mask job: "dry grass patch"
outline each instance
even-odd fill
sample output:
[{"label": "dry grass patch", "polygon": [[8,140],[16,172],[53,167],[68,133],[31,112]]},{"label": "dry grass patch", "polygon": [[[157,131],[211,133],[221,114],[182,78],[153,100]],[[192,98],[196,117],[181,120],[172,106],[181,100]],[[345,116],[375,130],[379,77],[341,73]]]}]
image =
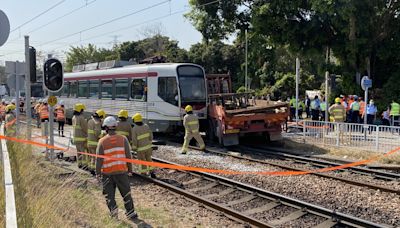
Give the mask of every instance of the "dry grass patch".
[{"label": "dry grass patch", "polygon": [[66,171],[47,162],[43,162],[43,157],[33,156],[30,147],[23,145],[17,145],[10,151],[15,187],[18,224],[22,227],[130,227],[129,224],[109,218],[107,209],[103,198],[98,188],[91,181],[91,177],[75,174],[65,175]]}]

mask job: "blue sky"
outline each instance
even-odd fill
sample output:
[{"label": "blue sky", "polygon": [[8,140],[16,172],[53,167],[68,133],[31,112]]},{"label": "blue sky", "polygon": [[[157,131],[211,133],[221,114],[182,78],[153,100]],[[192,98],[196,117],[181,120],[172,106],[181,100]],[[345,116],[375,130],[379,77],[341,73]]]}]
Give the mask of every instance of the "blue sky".
[{"label": "blue sky", "polygon": [[[31,45],[36,47],[37,51],[41,51],[45,54],[52,53],[61,58],[70,45],[83,45],[92,43],[100,47],[112,47],[116,35],[118,42],[137,40],[143,38],[143,31],[147,27],[152,27],[161,24],[164,30],[164,34],[179,41],[180,47],[188,49],[193,44],[201,41],[201,34],[195,30],[188,20],[183,16],[184,12],[176,13],[184,10],[189,11],[188,0],[172,0],[150,9],[135,14],[114,22],[62,39],[61,38],[113,19],[165,1],[166,0],[148,0],[144,1],[134,0],[58,0],[1,0],[0,9],[7,14],[11,25],[11,30],[18,27],[57,3],[63,1],[63,2],[38,18],[11,33],[6,44],[0,47],[0,63],[5,60],[24,60],[24,50],[23,35],[30,35]],[[51,24],[44,26],[47,23],[79,7],[83,7],[79,10]],[[165,16],[165,18],[154,21],[154,19]],[[130,28],[114,32],[112,32],[130,26]],[[31,33],[28,32],[39,29]],[[174,14],[169,16],[170,13]]]}]

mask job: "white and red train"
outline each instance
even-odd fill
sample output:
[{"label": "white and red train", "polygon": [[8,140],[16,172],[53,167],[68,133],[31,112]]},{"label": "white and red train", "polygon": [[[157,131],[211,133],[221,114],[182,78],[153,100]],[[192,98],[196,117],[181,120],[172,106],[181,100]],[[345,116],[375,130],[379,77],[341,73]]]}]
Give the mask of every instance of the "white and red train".
[{"label": "white and red train", "polygon": [[206,79],[204,69],[198,65],[186,63],[159,63],[154,64],[142,64],[106,69],[98,69],[64,74],[64,88],[57,94],[67,108],[67,118],[72,118],[72,107],[77,103],[83,103],[86,107],[86,113],[89,114],[99,109],[104,109],[108,115],[116,115],[120,109],[125,109],[129,111],[130,117],[137,112],[142,114],[144,119],[155,132],[170,132],[174,131],[181,126],[184,113],[184,107],[187,105],[192,105],[195,113],[200,119],[207,120],[207,94]]}]

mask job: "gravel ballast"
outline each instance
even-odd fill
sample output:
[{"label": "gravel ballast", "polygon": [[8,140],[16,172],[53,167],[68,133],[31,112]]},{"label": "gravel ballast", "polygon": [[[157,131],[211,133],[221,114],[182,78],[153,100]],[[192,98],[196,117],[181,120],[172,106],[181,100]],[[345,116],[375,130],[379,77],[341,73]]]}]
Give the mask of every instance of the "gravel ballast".
[{"label": "gravel ballast", "polygon": [[[339,181],[320,177],[313,175],[289,176],[272,176],[250,175],[224,175],[234,180],[249,184],[274,192],[321,206],[330,209],[374,222],[396,226],[400,226],[400,198],[397,194],[382,192],[365,187],[356,186]],[[275,167],[225,156],[226,157],[195,151],[191,151],[186,155],[180,154],[180,148],[172,146],[159,146],[159,149],[152,154],[155,156],[170,161],[185,165],[218,169],[234,170],[239,171],[281,171],[282,169]],[[390,184],[386,187],[399,186],[399,182],[388,182],[380,181],[381,185],[388,183]],[[359,179],[361,175],[354,175],[355,180],[364,181]]]}]

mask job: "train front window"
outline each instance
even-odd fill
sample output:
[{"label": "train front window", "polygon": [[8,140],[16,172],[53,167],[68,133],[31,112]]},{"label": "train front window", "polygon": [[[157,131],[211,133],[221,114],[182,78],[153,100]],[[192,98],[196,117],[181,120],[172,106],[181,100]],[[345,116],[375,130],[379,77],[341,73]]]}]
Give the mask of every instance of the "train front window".
[{"label": "train front window", "polygon": [[178,69],[178,73],[180,89],[182,102],[203,102],[206,100],[206,96],[205,79],[203,70],[199,67],[195,66],[179,66]]},{"label": "train front window", "polygon": [[177,86],[176,77],[162,77],[158,78],[158,96],[163,100],[166,102],[176,106],[178,105],[178,90]]}]

